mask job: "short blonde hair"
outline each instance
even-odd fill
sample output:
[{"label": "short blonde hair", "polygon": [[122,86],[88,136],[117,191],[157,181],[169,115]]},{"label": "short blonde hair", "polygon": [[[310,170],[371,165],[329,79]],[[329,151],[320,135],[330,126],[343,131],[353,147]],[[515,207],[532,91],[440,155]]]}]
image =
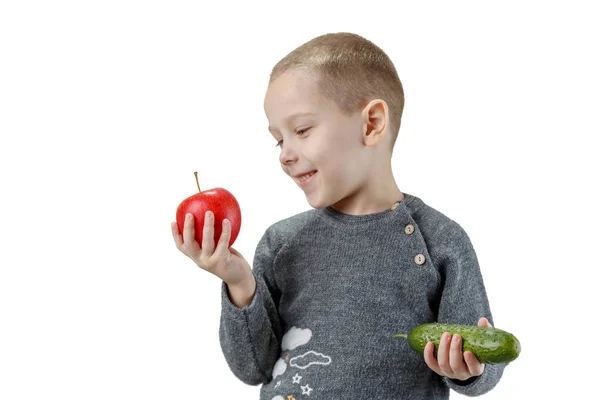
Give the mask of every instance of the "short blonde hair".
[{"label": "short blonde hair", "polygon": [[323,95],[334,102],[344,114],[349,115],[361,110],[372,99],[382,99],[387,103],[390,116],[390,130],[392,137],[392,148],[399,131],[404,104],[404,91],[394,64],[383,50],[370,41],[356,34],[344,32],[321,35],[299,46],[283,58],[273,67],[270,77],[269,83],[290,69],[305,68],[314,76]]}]

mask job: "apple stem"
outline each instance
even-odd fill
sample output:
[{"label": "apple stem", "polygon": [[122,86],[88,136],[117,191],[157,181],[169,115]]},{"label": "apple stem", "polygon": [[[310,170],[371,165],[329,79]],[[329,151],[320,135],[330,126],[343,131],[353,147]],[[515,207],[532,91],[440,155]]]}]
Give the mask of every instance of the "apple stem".
[{"label": "apple stem", "polygon": [[201,192],[201,191],[198,179],[198,174],[196,170],[194,173],[197,185],[199,192]]}]

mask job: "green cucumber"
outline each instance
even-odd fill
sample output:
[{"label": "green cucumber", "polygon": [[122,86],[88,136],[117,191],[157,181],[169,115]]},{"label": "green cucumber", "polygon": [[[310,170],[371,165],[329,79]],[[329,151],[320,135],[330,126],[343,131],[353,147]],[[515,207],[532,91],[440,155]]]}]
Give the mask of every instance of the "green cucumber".
[{"label": "green cucumber", "polygon": [[507,363],[514,360],[519,356],[521,347],[518,339],[510,333],[496,328],[481,327],[465,325],[434,323],[426,323],[416,327],[408,334],[397,334],[393,336],[394,338],[401,337],[406,338],[411,348],[422,355],[425,347],[428,342],[434,343],[435,347],[434,353],[437,357],[437,350],[442,335],[445,331],[451,334],[459,334],[463,340],[463,351],[470,351],[478,358],[481,363],[488,364],[500,364]]}]

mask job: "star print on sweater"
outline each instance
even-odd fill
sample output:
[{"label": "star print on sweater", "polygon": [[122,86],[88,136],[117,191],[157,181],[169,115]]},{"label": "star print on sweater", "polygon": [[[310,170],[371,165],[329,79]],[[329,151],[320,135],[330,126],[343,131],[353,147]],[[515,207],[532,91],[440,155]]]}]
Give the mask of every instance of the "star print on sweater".
[{"label": "star print on sweater", "polygon": [[301,379],[302,379],[302,375],[301,377],[297,372],[296,375],[291,379],[293,379],[293,383],[295,384],[299,384]]},{"label": "star print on sweater", "polygon": [[302,392],[303,395],[307,395],[310,396],[310,393],[313,389],[309,387],[308,383],[307,385],[303,386],[301,386]]}]

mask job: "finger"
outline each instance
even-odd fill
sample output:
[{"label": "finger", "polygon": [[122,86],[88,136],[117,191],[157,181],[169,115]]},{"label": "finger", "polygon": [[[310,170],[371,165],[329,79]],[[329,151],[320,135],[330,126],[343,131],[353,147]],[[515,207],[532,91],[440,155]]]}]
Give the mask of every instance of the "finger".
[{"label": "finger", "polygon": [[187,213],[185,217],[184,223],[183,234],[183,241],[185,245],[191,245],[195,240],[195,219],[191,213]]},{"label": "finger", "polygon": [[435,372],[440,375],[442,375],[442,373],[440,369],[437,361],[434,355],[434,349],[435,345],[431,342],[428,342],[425,347],[424,350],[424,359],[427,366]]},{"label": "finger", "polygon": [[492,326],[489,322],[487,318],[485,317],[481,317],[479,320],[477,325],[480,327],[487,327],[491,328]]},{"label": "finger", "polygon": [[209,256],[213,254],[215,246],[214,243],[214,214],[210,211],[206,211],[205,213],[203,231],[202,244],[201,244],[203,255]]},{"label": "finger", "polygon": [[231,222],[227,219],[223,219],[221,236],[220,236],[216,251],[215,252],[219,254],[224,254],[228,252],[229,246],[229,242],[231,235]]},{"label": "finger", "polygon": [[171,228],[174,241],[178,249],[179,248],[183,245],[183,239],[179,231],[177,222],[171,222]]},{"label": "finger", "polygon": [[464,351],[464,358],[468,371],[471,376],[478,376],[482,374],[486,364],[482,364],[477,358],[473,352],[469,351]]},{"label": "finger", "polygon": [[450,348],[450,354],[449,359],[450,367],[453,372],[455,376],[463,377],[467,375],[468,371],[468,368],[463,359],[462,344],[462,339],[460,335],[454,334],[452,337]]},{"label": "finger", "polygon": [[439,346],[437,354],[437,361],[440,369],[443,373],[443,375],[451,375],[452,371],[449,362],[449,355],[451,335],[447,332],[444,332],[441,337]]}]

